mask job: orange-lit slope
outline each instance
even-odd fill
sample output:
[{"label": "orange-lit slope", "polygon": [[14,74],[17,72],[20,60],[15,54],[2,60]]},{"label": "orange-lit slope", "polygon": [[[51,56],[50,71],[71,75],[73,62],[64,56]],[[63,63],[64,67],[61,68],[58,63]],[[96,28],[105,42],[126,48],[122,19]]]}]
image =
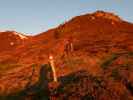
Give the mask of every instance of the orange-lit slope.
[{"label": "orange-lit slope", "polygon": [[22,42],[24,42],[28,37],[14,31],[6,31],[4,32],[0,32],[0,52],[8,50],[6,51],[9,51],[15,49],[17,46],[22,44]]}]

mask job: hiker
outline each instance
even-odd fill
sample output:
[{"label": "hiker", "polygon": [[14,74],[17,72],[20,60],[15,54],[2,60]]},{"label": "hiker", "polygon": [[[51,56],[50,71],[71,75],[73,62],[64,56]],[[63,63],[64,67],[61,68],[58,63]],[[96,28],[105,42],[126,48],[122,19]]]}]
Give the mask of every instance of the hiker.
[{"label": "hiker", "polygon": [[49,60],[52,70],[53,74],[54,82],[57,82],[57,77],[56,72],[54,59],[52,55],[49,56]]},{"label": "hiker", "polygon": [[39,91],[40,91],[38,95],[41,96],[39,97],[44,99],[42,100],[49,100],[50,91],[49,90],[48,86],[49,80],[47,76],[48,72],[48,66],[49,68],[48,64],[43,64],[45,65],[41,65],[40,74],[39,78],[38,87]]},{"label": "hiker", "polygon": [[72,39],[70,38],[65,41],[64,51],[66,54],[67,55],[72,54],[73,50],[74,51]]}]

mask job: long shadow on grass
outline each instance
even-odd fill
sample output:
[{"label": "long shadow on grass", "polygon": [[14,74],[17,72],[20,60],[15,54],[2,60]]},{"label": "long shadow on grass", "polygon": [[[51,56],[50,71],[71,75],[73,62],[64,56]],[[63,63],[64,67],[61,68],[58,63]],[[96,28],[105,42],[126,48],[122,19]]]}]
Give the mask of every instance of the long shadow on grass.
[{"label": "long shadow on grass", "polygon": [[[26,85],[26,88],[23,90],[19,92],[12,94],[11,94],[4,96],[0,96],[0,100],[25,100],[25,98],[29,98],[33,100],[49,100],[49,96],[48,83],[47,75],[48,71],[48,65],[46,64],[44,65],[42,65],[40,70],[40,74],[39,81],[34,85],[30,86]],[[29,85],[29,82],[28,83]]]},{"label": "long shadow on grass", "polygon": [[[68,87],[66,86],[70,84],[75,84],[79,82],[79,80],[80,82],[82,78],[88,78],[88,75],[86,71],[81,71],[75,72],[66,76],[62,77],[61,77],[58,79],[60,83],[59,87],[57,89],[53,90],[53,92],[57,92],[55,94],[51,95],[53,93],[50,93],[51,91],[49,91],[48,86],[49,80],[47,76],[49,69],[48,65],[43,65],[42,67],[41,65],[40,74],[39,80],[35,85],[29,86],[28,86],[22,91],[18,92],[14,94],[12,94],[5,96],[0,96],[0,100],[23,100],[27,99],[32,100],[49,100],[50,98],[50,96],[54,96],[56,95],[58,99],[58,93],[59,95],[63,93],[63,91],[65,95],[66,93],[67,95],[67,90],[64,91],[64,88],[64,87]],[[85,98],[91,98],[89,99],[87,100],[94,100],[92,96],[90,95],[86,95]],[[63,100],[65,100],[64,98]]]}]

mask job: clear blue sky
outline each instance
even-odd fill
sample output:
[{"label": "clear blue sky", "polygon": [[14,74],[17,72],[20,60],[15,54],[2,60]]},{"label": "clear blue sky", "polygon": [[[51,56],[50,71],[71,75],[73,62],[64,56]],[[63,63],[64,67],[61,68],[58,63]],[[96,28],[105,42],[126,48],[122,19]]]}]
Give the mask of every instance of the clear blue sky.
[{"label": "clear blue sky", "polygon": [[86,14],[84,13],[89,13],[93,12],[97,10],[101,10],[114,12],[125,20],[132,22],[133,22],[133,0],[0,0],[0,31],[7,30],[13,30],[24,33],[36,34],[49,29],[57,26],[65,21],[66,21],[77,15]]}]

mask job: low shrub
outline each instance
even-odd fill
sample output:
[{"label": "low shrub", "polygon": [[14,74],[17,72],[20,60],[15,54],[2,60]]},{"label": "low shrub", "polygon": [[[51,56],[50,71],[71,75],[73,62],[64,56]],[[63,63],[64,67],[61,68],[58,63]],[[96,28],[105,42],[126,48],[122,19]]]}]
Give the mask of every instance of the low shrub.
[{"label": "low shrub", "polygon": [[120,80],[121,78],[120,74],[118,69],[113,69],[111,74],[111,78],[112,76],[114,80]]},{"label": "low shrub", "polygon": [[113,54],[105,60],[103,62],[101,65],[101,66],[103,69],[107,69],[112,63],[112,62],[118,58],[120,56],[117,54]]}]

